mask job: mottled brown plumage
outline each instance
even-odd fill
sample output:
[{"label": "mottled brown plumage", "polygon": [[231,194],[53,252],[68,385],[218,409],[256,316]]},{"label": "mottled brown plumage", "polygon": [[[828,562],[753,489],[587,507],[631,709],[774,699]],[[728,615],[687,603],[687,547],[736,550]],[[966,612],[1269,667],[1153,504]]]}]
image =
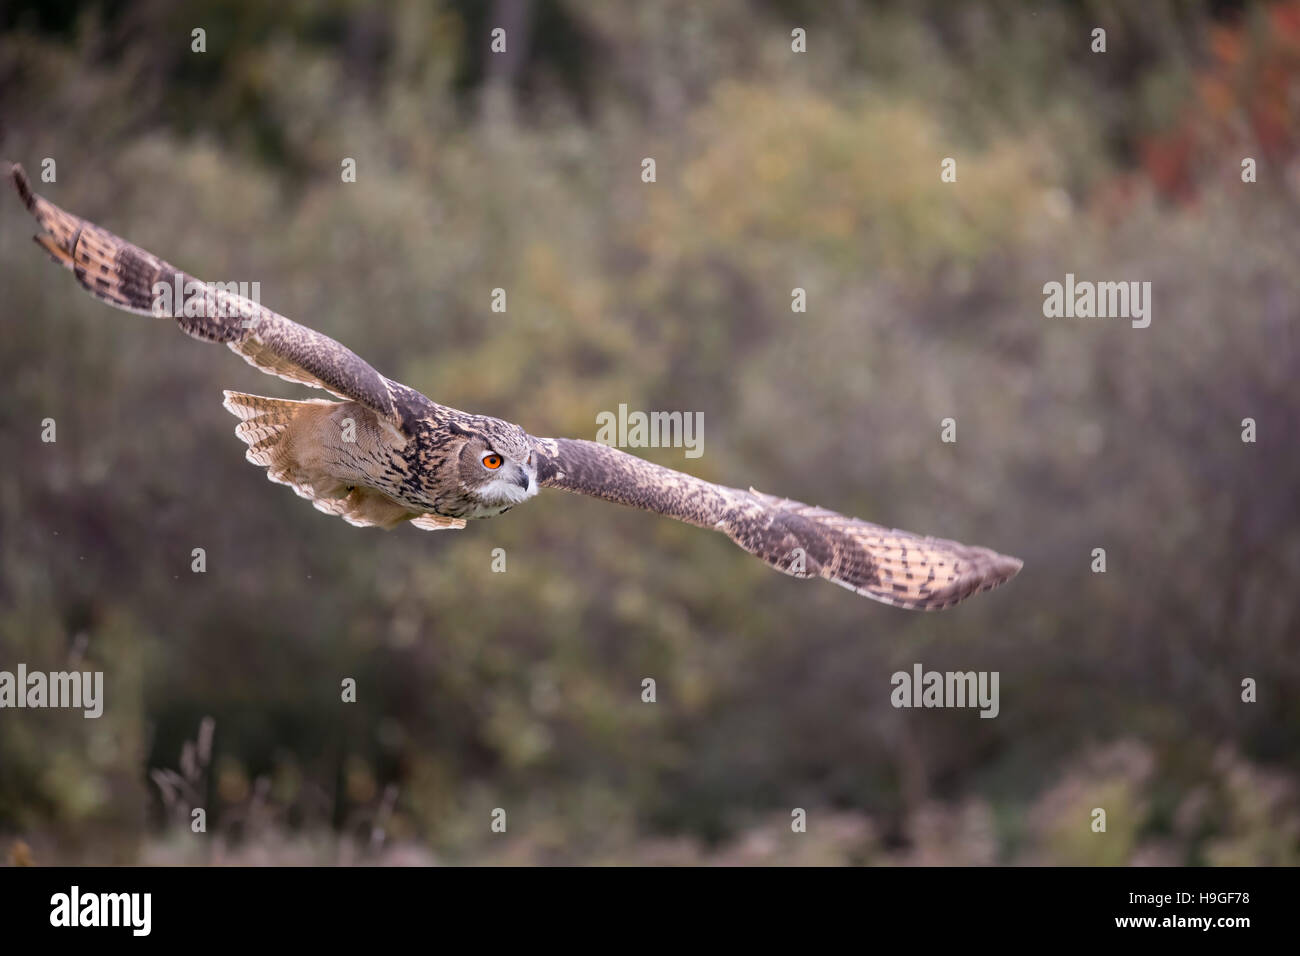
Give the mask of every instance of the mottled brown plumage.
[{"label": "mottled brown plumage", "polygon": [[[9,173],[26,206],[44,230],[35,240],[95,296],[123,310],[174,319],[188,335],[227,345],[264,372],[330,392],[342,400],[289,401],[226,391],[225,407],[241,420],[235,432],[248,446],[246,457],[322,510],[356,524],[391,528],[407,521],[426,530],[464,527],[467,518],[491,517],[536,494],[539,486],[555,487],[650,511],[720,532],[779,571],[798,577],[823,577],[863,595],[901,608],[942,609],[1007,581],[1019,571],[1022,562],[989,550],[885,528],[823,509],[749,490],[719,486],[590,441],[536,438],[511,423],[450,408],[382,375],[342,344],[248,300],[220,284],[204,283],[95,225],[68,213],[33,192],[20,166]],[[183,289],[190,301],[162,301],[159,285]]]}]

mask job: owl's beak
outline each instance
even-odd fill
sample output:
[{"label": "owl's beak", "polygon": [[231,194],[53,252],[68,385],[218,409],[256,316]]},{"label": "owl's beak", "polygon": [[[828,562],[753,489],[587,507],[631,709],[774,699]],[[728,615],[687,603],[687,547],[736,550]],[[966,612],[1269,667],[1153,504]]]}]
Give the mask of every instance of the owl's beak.
[{"label": "owl's beak", "polygon": [[516,481],[519,486],[526,491],[530,488],[530,477],[526,471],[521,470]]}]

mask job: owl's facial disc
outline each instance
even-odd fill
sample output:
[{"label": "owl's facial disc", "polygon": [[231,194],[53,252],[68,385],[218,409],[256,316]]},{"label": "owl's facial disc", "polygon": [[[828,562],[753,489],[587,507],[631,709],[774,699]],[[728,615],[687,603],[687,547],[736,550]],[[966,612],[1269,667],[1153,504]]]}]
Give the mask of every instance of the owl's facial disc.
[{"label": "owl's facial disc", "polygon": [[476,496],[486,504],[492,506],[511,506],[519,503],[536,494],[538,489],[534,470],[522,463],[506,460],[490,473],[490,477],[475,489]]},{"label": "owl's facial disc", "polygon": [[536,494],[538,490],[535,461],[531,451],[525,459],[521,460],[499,451],[484,440],[478,439],[468,443],[462,456],[462,483],[468,493],[489,509],[503,509],[519,503]]}]

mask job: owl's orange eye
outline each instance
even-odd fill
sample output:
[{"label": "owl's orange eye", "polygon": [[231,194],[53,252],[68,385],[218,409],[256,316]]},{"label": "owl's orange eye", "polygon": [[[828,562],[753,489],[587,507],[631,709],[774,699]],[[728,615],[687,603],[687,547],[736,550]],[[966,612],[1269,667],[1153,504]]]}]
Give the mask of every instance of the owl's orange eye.
[{"label": "owl's orange eye", "polygon": [[487,468],[491,470],[497,469],[503,464],[503,460],[501,456],[495,453],[491,453],[483,457],[482,464]]}]

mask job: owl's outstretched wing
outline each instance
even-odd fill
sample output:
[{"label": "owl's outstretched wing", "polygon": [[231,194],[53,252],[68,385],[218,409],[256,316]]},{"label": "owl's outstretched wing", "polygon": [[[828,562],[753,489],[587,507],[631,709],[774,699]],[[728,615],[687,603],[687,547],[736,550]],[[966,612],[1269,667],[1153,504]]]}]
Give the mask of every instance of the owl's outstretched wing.
[{"label": "owl's outstretched wing", "polygon": [[783,573],[802,578],[819,576],[875,600],[901,608],[929,610],[948,608],[979,592],[1008,582],[1022,568],[1022,561],[987,549],[890,529],[827,510],[757,492],[716,485],[588,440],[535,439],[540,484],[583,494],[669,516],[696,526],[722,531],[738,545]]},{"label": "owl's outstretched wing", "polygon": [[[395,398],[397,386],[336,340],[297,323],[221,286],[200,281],[156,256],[87,221],[70,214],[32,191],[22,167],[12,164],[9,174],[23,202],[45,232],[33,238],[54,260],[71,270],[79,283],[97,298],[126,311],[174,319],[187,334],[203,340],[224,343],[260,370],[294,382],[321,388],[371,409],[396,438],[403,440],[404,408]],[[182,291],[181,297],[154,295],[157,284]]]}]

